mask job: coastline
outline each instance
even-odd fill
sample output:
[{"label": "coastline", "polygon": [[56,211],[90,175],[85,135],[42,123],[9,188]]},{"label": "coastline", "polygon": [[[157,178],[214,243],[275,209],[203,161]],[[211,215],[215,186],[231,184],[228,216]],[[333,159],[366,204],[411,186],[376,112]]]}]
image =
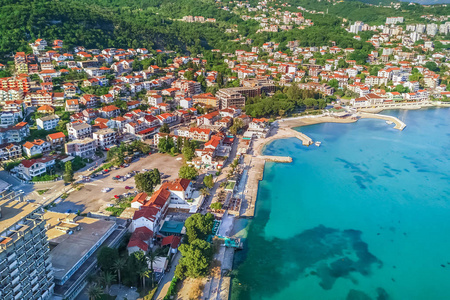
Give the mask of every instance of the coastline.
[{"label": "coastline", "polygon": [[279,157],[263,155],[264,150],[267,145],[276,140],[296,137],[303,141],[298,135],[299,132],[294,130],[293,128],[324,123],[352,123],[357,122],[359,118],[369,118],[391,120],[396,124],[395,129],[402,130],[405,128],[406,124],[396,118],[378,114],[384,110],[408,110],[412,109],[414,110],[428,108],[450,108],[450,103],[441,103],[437,105],[417,107],[418,106],[411,107],[407,106],[399,107],[391,107],[362,110],[357,113],[358,119],[353,116],[342,118],[325,115],[296,117],[277,120],[275,126],[272,126],[267,137],[264,139],[255,140],[252,146],[252,153],[244,155],[245,167],[248,169],[249,175],[245,192],[245,202],[243,200],[240,217],[253,218],[255,213],[256,202],[258,194],[259,181],[263,180],[263,175],[266,161],[270,161],[286,163],[293,160],[289,157]]}]

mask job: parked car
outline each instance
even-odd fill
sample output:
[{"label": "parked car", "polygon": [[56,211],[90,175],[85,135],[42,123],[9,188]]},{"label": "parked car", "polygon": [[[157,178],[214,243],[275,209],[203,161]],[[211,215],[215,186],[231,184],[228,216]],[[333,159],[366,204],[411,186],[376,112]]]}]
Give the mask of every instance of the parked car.
[{"label": "parked car", "polygon": [[115,200],[116,199],[119,199],[121,197],[118,195],[114,195]]},{"label": "parked car", "polygon": [[121,177],[122,176],[119,175],[115,176],[115,178],[120,179]]},{"label": "parked car", "polygon": [[105,193],[110,191],[112,189],[108,187],[106,187],[102,189],[102,193],[103,191]]},{"label": "parked car", "polygon": [[130,186],[125,186],[125,189],[132,189],[132,187]]}]

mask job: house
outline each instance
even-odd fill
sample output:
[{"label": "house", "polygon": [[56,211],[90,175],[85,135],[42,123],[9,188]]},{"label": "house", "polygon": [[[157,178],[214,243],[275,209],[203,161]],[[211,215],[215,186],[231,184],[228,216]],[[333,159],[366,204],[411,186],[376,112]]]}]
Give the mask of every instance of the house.
[{"label": "house", "polygon": [[74,140],[65,144],[65,151],[67,155],[83,157],[83,158],[92,157],[95,153],[96,147],[97,149],[97,144],[96,140],[93,139],[88,137],[88,138]]},{"label": "house", "polygon": [[141,251],[145,253],[147,253],[147,252],[150,247],[151,242],[151,238],[154,236],[153,231],[152,231],[146,227],[143,226],[135,229],[130,238],[129,242],[127,246],[128,255],[130,255],[135,252]]},{"label": "house", "polygon": [[49,105],[42,105],[44,106],[40,106],[37,110],[38,113],[49,114],[54,114],[55,111],[54,108]]},{"label": "house", "polygon": [[109,119],[114,118],[120,115],[120,109],[114,105],[108,105],[110,106],[106,106],[100,109],[100,113],[104,118],[108,118]]},{"label": "house", "polygon": [[192,98],[184,98],[180,100],[180,106],[185,109],[188,109],[193,107],[193,102]]},{"label": "house", "polygon": [[167,189],[170,193],[170,204],[186,204],[188,199],[192,199],[194,188],[191,180],[185,179],[180,178],[173,181],[164,183],[161,187],[161,189]]},{"label": "house", "polygon": [[51,150],[51,146],[49,142],[39,139],[38,139],[31,142],[26,142],[23,146],[23,150],[26,155],[26,156],[30,157],[34,155],[41,154],[45,152],[49,152]]},{"label": "house", "polygon": [[13,160],[21,157],[22,155],[22,150],[20,146],[16,144],[11,143],[9,144],[4,144],[0,145],[0,158],[2,161],[9,160]]},{"label": "house", "polygon": [[45,130],[51,130],[55,128],[56,128],[60,119],[59,116],[55,115],[49,115],[51,116],[47,116],[37,119],[36,122],[37,128],[40,130],[44,129]]},{"label": "house", "polygon": [[177,117],[174,115],[170,113],[166,113],[156,116],[158,119],[161,125],[163,125],[165,123],[171,123],[176,121]]},{"label": "house", "polygon": [[24,160],[16,167],[13,170],[17,172],[21,177],[27,180],[31,180],[33,178],[44,174],[55,166],[55,161],[54,157],[43,157],[41,158]]},{"label": "house", "polygon": [[79,112],[80,110],[78,99],[68,99],[67,101],[66,99],[65,111],[70,112]]},{"label": "house", "polygon": [[92,133],[92,129],[90,125],[83,122],[75,122],[73,123],[69,123],[66,125],[68,133],[69,138],[70,140],[81,139],[88,137],[90,137]]},{"label": "house", "polygon": [[219,111],[213,111],[213,112],[206,114],[202,116],[197,117],[197,126],[204,125],[214,125],[215,122],[220,119],[220,115]]},{"label": "house", "polygon": [[79,102],[88,108],[92,108],[96,106],[98,101],[98,97],[94,95],[86,94],[84,94],[81,98]]},{"label": "house", "polygon": [[211,130],[209,129],[203,129],[196,127],[191,127],[189,130],[189,138],[200,141],[206,142],[210,139],[211,135]]},{"label": "house", "polygon": [[52,149],[61,148],[59,147],[64,147],[66,137],[63,132],[58,132],[56,133],[48,134],[46,138],[47,142],[49,142]]}]

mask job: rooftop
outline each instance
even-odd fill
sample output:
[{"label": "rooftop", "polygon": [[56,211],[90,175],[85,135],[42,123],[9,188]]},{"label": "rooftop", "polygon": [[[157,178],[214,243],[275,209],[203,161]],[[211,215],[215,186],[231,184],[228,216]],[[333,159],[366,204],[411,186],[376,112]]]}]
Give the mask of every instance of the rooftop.
[{"label": "rooftop", "polygon": [[165,234],[181,234],[183,230],[184,226],[184,222],[172,221],[165,221],[162,226],[160,230],[160,232],[161,232]]},{"label": "rooftop", "polygon": [[55,279],[62,279],[89,250],[95,245],[115,226],[115,222],[85,217],[80,217],[74,214],[67,214],[48,211],[44,214],[44,218],[50,228],[47,230],[47,234],[51,249],[50,256],[52,261]]},{"label": "rooftop", "polygon": [[6,230],[22,219],[31,214],[40,207],[39,205],[30,203],[25,201],[20,201],[8,199],[0,199],[0,236]]}]

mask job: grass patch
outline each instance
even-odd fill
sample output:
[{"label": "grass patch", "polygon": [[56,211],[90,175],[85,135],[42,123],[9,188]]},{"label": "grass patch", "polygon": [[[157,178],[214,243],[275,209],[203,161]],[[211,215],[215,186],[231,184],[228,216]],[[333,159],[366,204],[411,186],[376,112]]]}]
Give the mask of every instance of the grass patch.
[{"label": "grass patch", "polygon": [[51,181],[52,181],[58,178],[60,176],[58,175],[50,175],[46,174],[44,175],[37,176],[32,178],[32,182]]},{"label": "grass patch", "polygon": [[39,195],[42,195],[48,191],[50,189],[45,189],[43,190],[39,190],[37,191]]},{"label": "grass patch", "polygon": [[113,165],[112,163],[107,163],[94,170],[92,174],[99,172],[106,169],[110,169]]},{"label": "grass patch", "polygon": [[122,213],[126,208],[131,207],[131,201],[132,201],[134,197],[126,197],[128,198],[119,199],[117,204],[113,207],[107,207],[105,210],[112,213],[110,214],[113,216],[119,217]]}]

